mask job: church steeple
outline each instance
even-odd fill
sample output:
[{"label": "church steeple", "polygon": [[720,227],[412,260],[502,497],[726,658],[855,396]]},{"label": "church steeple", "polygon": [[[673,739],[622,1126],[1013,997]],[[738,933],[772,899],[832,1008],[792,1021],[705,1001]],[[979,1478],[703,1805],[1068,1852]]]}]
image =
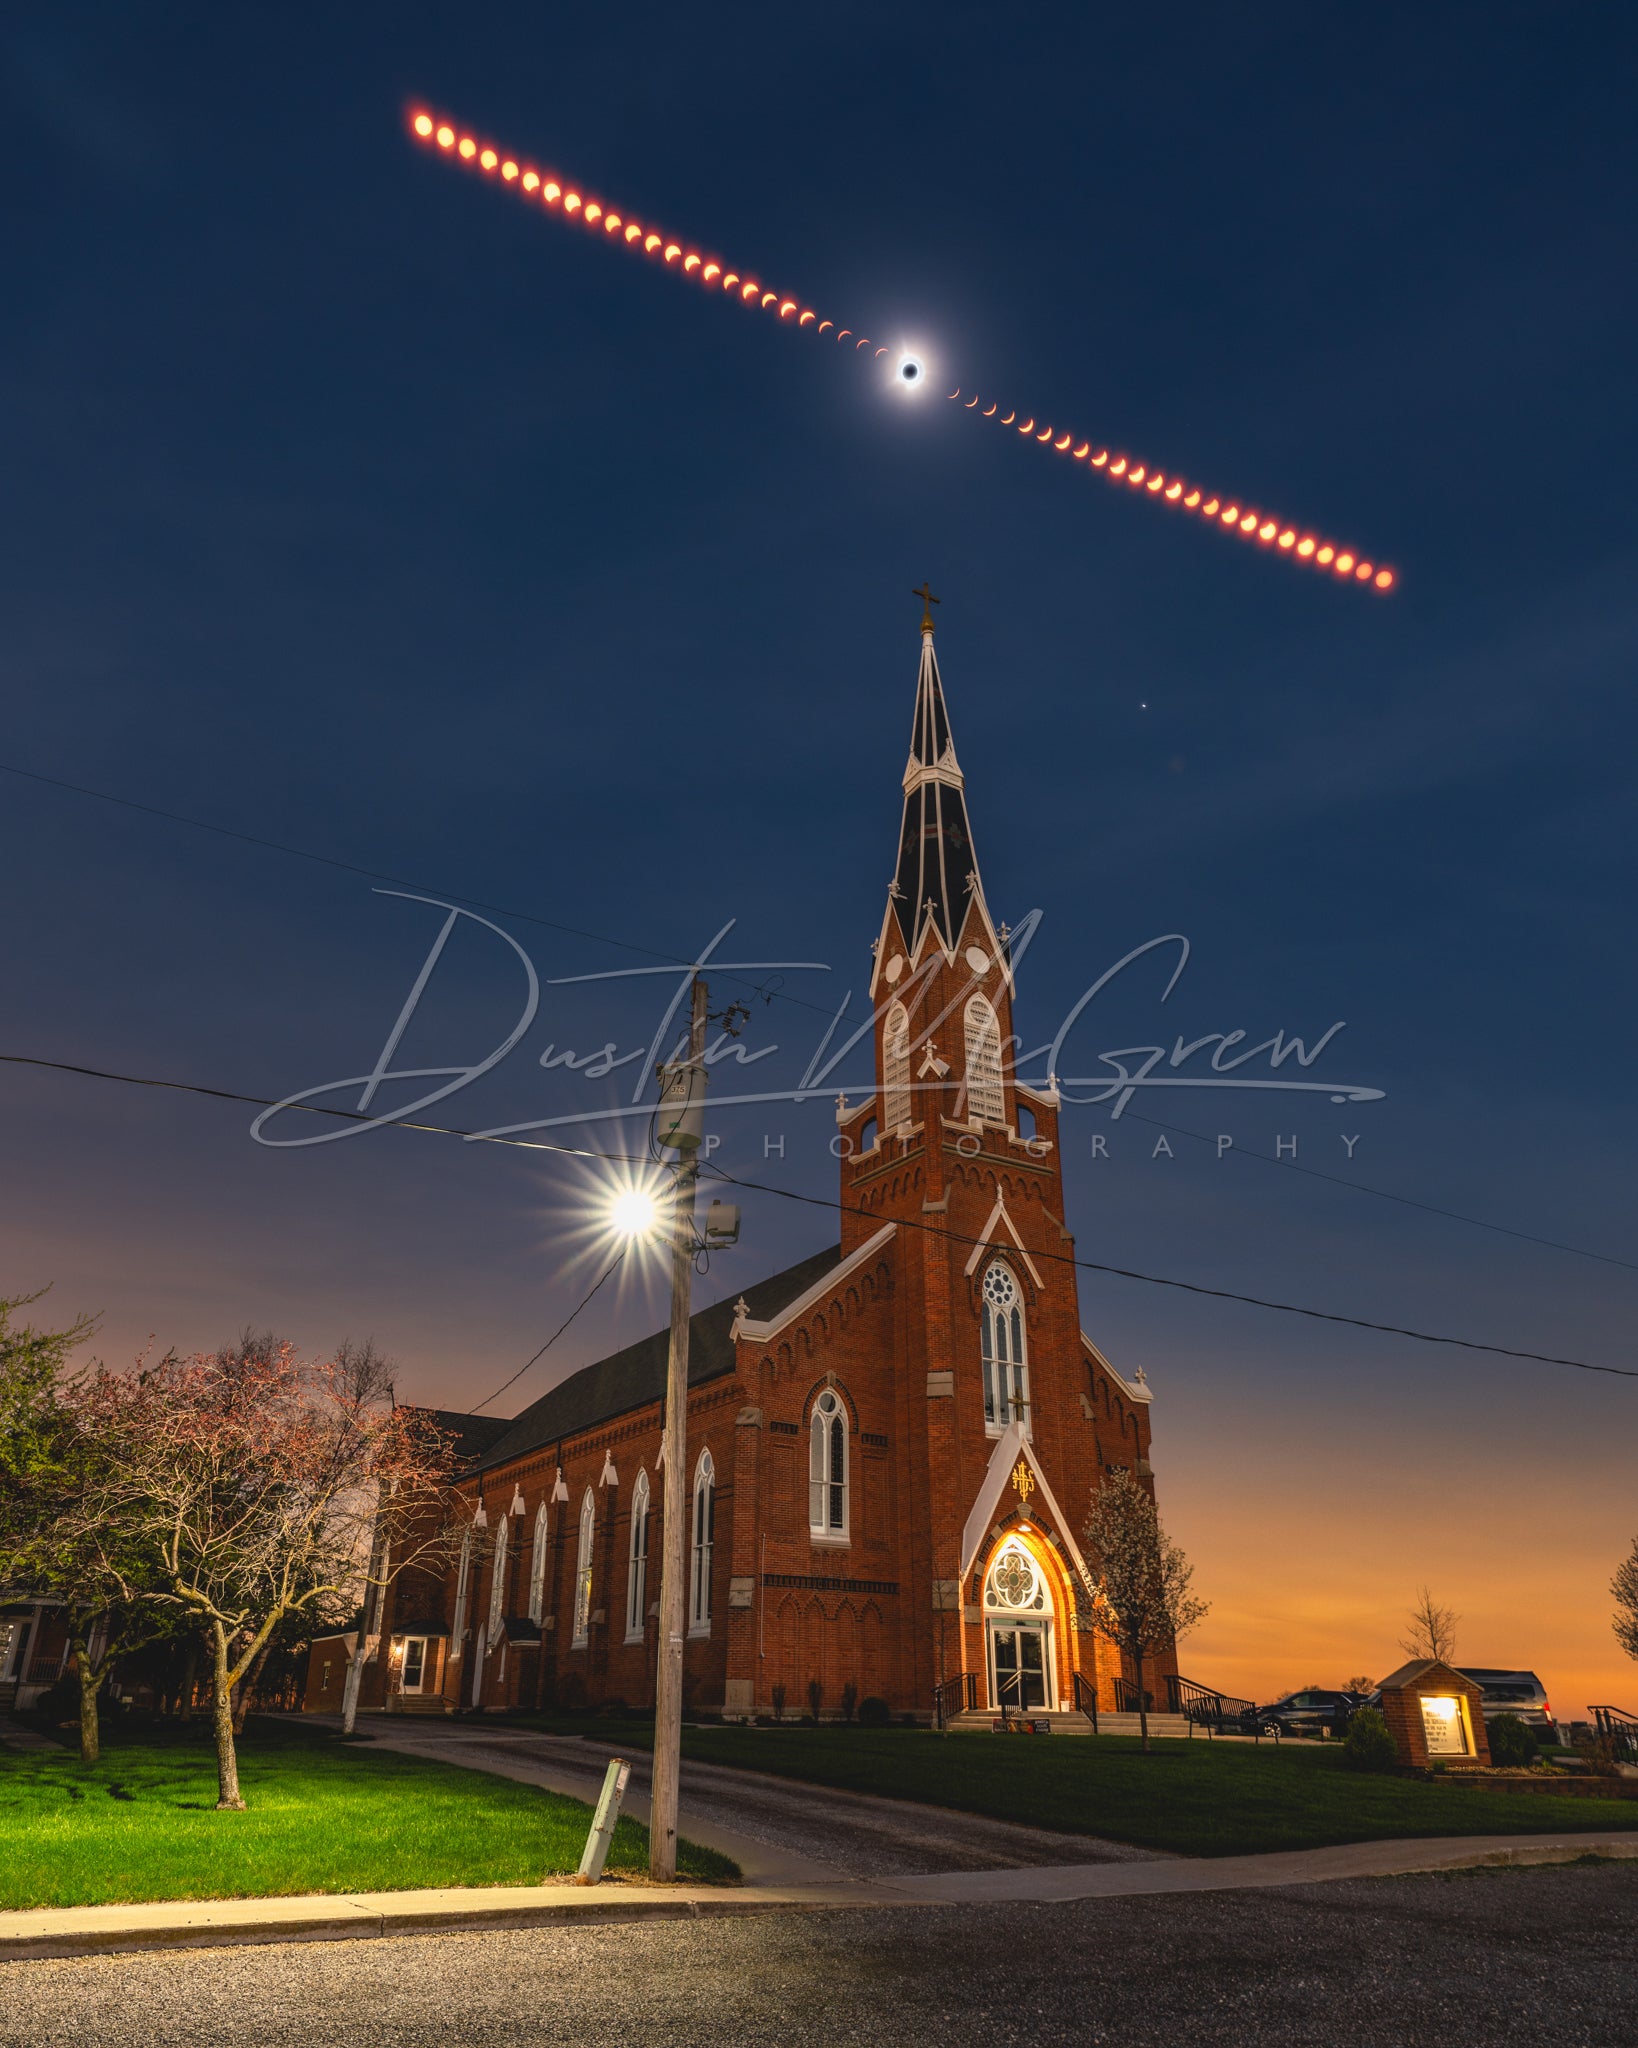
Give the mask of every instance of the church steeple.
[{"label": "church steeple", "polygon": [[929,920],[946,952],[954,951],[970,899],[981,892],[964,799],[964,781],[954,749],[935,650],[930,604],[937,601],[925,586],[914,594],[923,598],[922,647],[909,757],[903,780],[905,797],[897,871],[890,891],[895,918],[906,949],[912,954]]}]

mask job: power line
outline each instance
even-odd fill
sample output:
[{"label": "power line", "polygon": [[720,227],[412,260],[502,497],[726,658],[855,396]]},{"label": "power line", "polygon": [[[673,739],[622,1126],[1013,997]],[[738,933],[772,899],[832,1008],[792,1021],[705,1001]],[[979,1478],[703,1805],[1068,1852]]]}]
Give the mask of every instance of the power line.
[{"label": "power line", "polygon": [[[1230,1149],[1234,1156],[1250,1158],[1315,1178],[1363,1194],[1450,1220],[1463,1222],[1536,1245],[1636,1272],[1638,1263],[1472,1217],[1413,1198],[1356,1181],[1235,1143]],[[1122,1114],[1157,1129],[1210,1144],[1217,1143],[1215,1136],[1167,1123],[1128,1108]]]},{"label": "power line", "polygon": [[[1,761],[0,772],[147,816],[368,879],[454,900],[478,909],[623,950],[685,969],[695,964],[673,954],[602,933],[569,926],[525,910],[504,906],[453,889],[444,889],[297,846],[248,833]],[[1245,1148],[1235,1148],[1276,1166],[1328,1181],[1334,1185],[1575,1256],[1638,1271],[1635,1263],[1471,1216]],[[779,987],[768,989],[721,970],[713,970],[739,986],[752,989],[769,1001],[777,1000],[830,1017],[832,1010]],[[1131,1119],[1208,1143],[1214,1141],[1205,1135],[1127,1110]],[[409,1125],[413,1128],[437,1130],[441,1127]],[[541,1145],[535,1149],[571,1150]],[[851,1009],[844,1005],[842,1014],[851,1017]],[[230,1097],[251,1102],[257,1098]]]},{"label": "power line", "polygon": [[[1542,1354],[1315,1309],[1041,1250],[1029,1256],[1094,1272],[1260,1308],[1408,1338],[1427,1343],[1445,1345],[1517,1359],[1569,1367],[1585,1371],[1638,1379],[1638,1371]],[[743,1179],[712,1163],[705,1169],[734,1186],[844,1213],[868,1217],[873,1213],[862,1207]],[[915,1219],[895,1218],[898,1227],[922,1230],[966,1245],[983,1245],[991,1242]]]},{"label": "power line", "polygon": [[625,1258],[629,1246],[623,1246],[577,1305],[534,1355],[510,1378],[469,1412],[476,1414],[506,1391],[545,1355],[587,1306]]},{"label": "power line", "polygon": [[[1033,1256],[1087,1270],[1281,1313],[1297,1315],[1442,1345],[1615,1376],[1638,1378],[1638,1370],[1607,1366],[1412,1329],[1253,1296],[1042,1250]],[[648,1159],[515,1137],[495,1136],[406,1120],[368,1117],[356,1113],[303,1104],[294,1106],[315,1114],[348,1120],[613,1163],[649,1165]],[[272,1106],[273,1099],[201,1084],[136,1076],[30,1056],[0,1053],[0,1063],[32,1066],[111,1082],[188,1093],[262,1107]],[[868,1216],[865,1208],[744,1179],[713,1163],[704,1168],[719,1179],[742,1188],[833,1211]],[[897,1219],[905,1229],[919,1229],[969,1245],[987,1242],[915,1219]]]},{"label": "power line", "polygon": [[[637,943],[555,921],[516,907],[499,905],[461,891],[438,889],[432,885],[289,844],[248,833],[0,761],[0,772],[86,797],[147,816],[368,879],[428,894],[438,894],[477,909],[631,952],[689,972],[699,963]],[[762,995],[804,1007],[829,1017],[831,1009],[780,989],[768,990],[719,968],[712,970],[722,978]]]}]

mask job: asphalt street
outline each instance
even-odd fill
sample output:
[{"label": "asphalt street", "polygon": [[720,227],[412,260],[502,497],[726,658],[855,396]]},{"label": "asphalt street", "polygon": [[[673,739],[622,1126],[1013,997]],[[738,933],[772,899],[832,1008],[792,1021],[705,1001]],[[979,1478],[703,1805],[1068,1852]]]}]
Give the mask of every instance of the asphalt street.
[{"label": "asphalt street", "polygon": [[202,2043],[311,2048],[529,2048],[629,2042],[668,2048],[737,2048],[737,2044],[953,2048],[952,2044],[1120,2044],[1120,2048],[1401,2048],[1418,2041],[1456,2048],[1573,2044],[1627,2048],[1638,2039],[1638,1869],[1630,1863],[1310,1885],[1275,1891],[1041,1905],[923,1907],[498,1934],[296,1944],[11,1964],[0,1970],[0,2048],[55,2048],[55,2043],[140,2048]]}]

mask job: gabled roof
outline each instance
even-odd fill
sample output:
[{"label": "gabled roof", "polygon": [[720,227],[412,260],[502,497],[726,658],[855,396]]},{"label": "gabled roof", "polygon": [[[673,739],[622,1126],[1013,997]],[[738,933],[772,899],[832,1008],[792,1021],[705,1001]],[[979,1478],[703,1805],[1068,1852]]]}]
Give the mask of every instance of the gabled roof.
[{"label": "gabled roof", "polygon": [[[488,1470],[661,1399],[665,1389],[670,1331],[663,1328],[616,1353],[582,1368],[519,1414],[478,1460],[479,1469]],[[733,1372],[735,1304],[726,1299],[695,1313],[690,1319],[689,1386],[696,1386]],[[802,1295],[842,1261],[839,1244],[826,1249],[744,1290],[752,1320],[773,1318],[790,1301]]]}]

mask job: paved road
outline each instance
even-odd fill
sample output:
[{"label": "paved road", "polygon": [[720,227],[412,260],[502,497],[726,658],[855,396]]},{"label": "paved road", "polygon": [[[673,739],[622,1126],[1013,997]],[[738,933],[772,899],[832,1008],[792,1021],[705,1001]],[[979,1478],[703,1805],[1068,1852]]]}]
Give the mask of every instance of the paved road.
[{"label": "paved road", "polygon": [[0,1968],[0,2048],[177,2048],[222,2042],[254,2048],[578,2048],[595,2041],[658,2048],[1013,2048],[1109,2043],[1118,2048],[1400,2048],[1426,2041],[1448,2048],[1629,2048],[1638,2038],[1638,1868],[1625,1864],[1331,1884],[1252,1894],[849,1912],[705,1922],[280,1946],[13,1964]]},{"label": "paved road", "polygon": [[[684,1835],[734,1855],[752,1882],[800,1881],[844,1876],[870,1878],[941,1872],[1152,1860],[1154,1852],[1086,1837],[1040,1830],[911,1803],[853,1794],[687,1761],[682,1768],[680,1829]],[[550,1785],[593,1800],[608,1760],[608,1751],[573,1737],[405,1717],[361,1722],[359,1726],[384,1745]],[[628,1810],[646,1822],[650,1759],[635,1748]]]}]

